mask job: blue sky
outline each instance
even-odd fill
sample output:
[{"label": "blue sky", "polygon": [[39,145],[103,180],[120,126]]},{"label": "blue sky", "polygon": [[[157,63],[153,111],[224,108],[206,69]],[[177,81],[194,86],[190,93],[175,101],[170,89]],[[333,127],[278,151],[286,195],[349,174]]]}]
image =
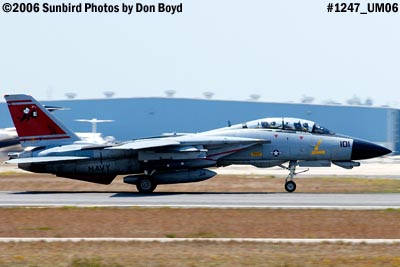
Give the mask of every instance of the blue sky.
[{"label": "blue sky", "polygon": [[[327,13],[327,1],[280,1],[194,0],[188,1],[168,1],[173,4],[183,3],[183,12],[175,15],[154,13],[128,15],[124,14],[16,14],[0,12],[0,89],[2,93],[28,93],[42,100],[55,99],[65,99],[65,92],[75,92],[78,98],[103,98],[103,91],[114,91],[117,97],[141,97],[164,96],[164,90],[176,90],[176,97],[203,98],[203,92],[212,91],[215,99],[247,100],[250,94],[260,94],[260,101],[285,102],[299,102],[304,95],[315,97],[317,104],[330,99],[342,103],[356,95],[364,100],[368,97],[372,98],[375,104],[399,106],[400,100],[400,33],[400,13],[369,14],[365,15],[346,13]],[[133,1],[107,1],[97,3],[121,4]],[[366,10],[366,2],[362,2],[360,9]],[[149,4],[158,1],[140,1]],[[53,3],[62,3],[62,1],[49,1]]]}]

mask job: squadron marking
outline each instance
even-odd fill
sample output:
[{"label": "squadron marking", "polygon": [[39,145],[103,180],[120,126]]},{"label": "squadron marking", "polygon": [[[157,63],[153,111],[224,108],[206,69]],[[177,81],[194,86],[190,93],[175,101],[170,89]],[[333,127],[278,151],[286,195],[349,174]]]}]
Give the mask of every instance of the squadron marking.
[{"label": "squadron marking", "polygon": [[322,139],[319,139],[317,143],[314,148],[314,150],[310,153],[313,155],[325,155],[326,153],[326,151],[324,150],[319,150],[319,146],[321,145],[322,141]]}]

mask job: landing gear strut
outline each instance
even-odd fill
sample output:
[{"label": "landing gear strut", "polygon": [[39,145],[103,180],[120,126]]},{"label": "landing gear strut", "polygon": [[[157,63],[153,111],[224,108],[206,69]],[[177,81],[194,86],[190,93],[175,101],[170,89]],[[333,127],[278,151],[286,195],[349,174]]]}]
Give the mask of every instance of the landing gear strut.
[{"label": "landing gear strut", "polygon": [[294,176],[300,173],[302,173],[308,171],[308,169],[297,173],[295,172],[297,164],[297,161],[295,160],[291,160],[290,162],[289,160],[289,165],[288,167],[281,165],[279,166],[285,169],[289,170],[289,173],[285,180],[285,190],[290,193],[294,192],[296,189],[296,184],[294,181]]},{"label": "landing gear strut", "polygon": [[296,183],[293,181],[295,174],[296,176],[295,170],[297,165],[297,161],[289,161],[289,167],[287,168],[289,171],[289,173],[285,180],[285,190],[290,193],[295,191],[296,187]]}]

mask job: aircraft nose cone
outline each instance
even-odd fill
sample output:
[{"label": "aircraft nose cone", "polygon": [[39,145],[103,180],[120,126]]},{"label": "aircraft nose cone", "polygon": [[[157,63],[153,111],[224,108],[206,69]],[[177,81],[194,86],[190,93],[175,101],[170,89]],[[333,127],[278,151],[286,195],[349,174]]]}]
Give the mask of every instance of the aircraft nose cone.
[{"label": "aircraft nose cone", "polygon": [[392,151],[386,148],[367,141],[356,139],[354,139],[353,142],[351,160],[355,160],[368,159],[377,157],[385,155],[391,153]]}]

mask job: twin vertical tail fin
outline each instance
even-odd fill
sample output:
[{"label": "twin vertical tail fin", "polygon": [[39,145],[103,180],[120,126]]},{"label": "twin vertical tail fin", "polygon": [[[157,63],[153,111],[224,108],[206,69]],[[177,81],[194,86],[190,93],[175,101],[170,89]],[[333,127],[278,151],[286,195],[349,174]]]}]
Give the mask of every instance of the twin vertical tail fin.
[{"label": "twin vertical tail fin", "polygon": [[23,147],[32,146],[47,146],[69,144],[74,142],[80,140],[75,134],[75,133],[70,130],[36,100],[28,95],[18,94],[16,95],[6,95],[5,97],[10,113],[18,134],[20,143]]}]

